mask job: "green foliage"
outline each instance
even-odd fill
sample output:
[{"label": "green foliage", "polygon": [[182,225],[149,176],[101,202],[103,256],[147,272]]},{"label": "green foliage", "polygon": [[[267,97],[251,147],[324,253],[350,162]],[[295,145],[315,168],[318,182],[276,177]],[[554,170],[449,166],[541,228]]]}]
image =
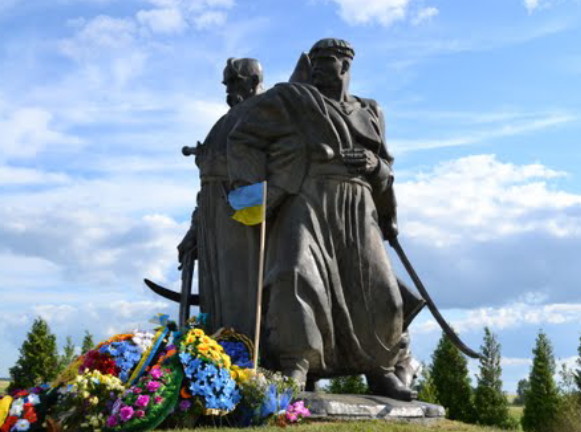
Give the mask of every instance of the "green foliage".
[{"label": "green foliage", "polygon": [[577,367],[577,368],[574,373],[574,378],[577,388],[577,392],[581,394],[581,335],[579,339],[578,353],[578,357],[576,361]]},{"label": "green foliage", "polygon": [[58,372],[58,358],[56,342],[56,337],[52,334],[46,321],[39,317],[34,322],[31,329],[22,345],[20,349],[20,356],[16,363],[9,371],[11,379],[11,383],[8,389],[10,391],[32,387],[40,384],[49,382],[55,378]]},{"label": "green foliage", "polygon": [[93,340],[93,336],[89,331],[85,330],[85,335],[82,342],[81,353],[84,354],[93,348],[94,348],[95,344]]},{"label": "green foliage", "polygon": [[455,420],[459,420],[470,423],[476,421],[476,415],[473,403],[473,397],[467,366],[467,361],[455,345],[443,334],[432,356],[432,378],[436,389],[437,399],[446,409],[448,418]]},{"label": "green foliage", "polygon": [[67,336],[65,345],[63,348],[63,353],[59,357],[58,371],[59,373],[67,367],[75,358],[75,347],[70,336]]},{"label": "green foliage", "polygon": [[486,326],[483,344],[481,348],[482,357],[480,360],[480,367],[474,401],[477,415],[477,422],[484,425],[495,426],[510,429],[515,429],[519,426],[509,415],[507,399],[502,391],[501,370],[500,362],[501,358],[500,351],[500,345],[496,339],[495,335]]},{"label": "green foliage", "polygon": [[536,340],[536,344],[533,350],[533,363],[529,377],[530,389],[527,393],[523,416],[521,421],[524,431],[544,432],[549,432],[553,430],[556,417],[559,407],[559,396],[557,390],[556,384],[553,377],[555,372],[555,362],[550,341],[544,332],[540,331]]},{"label": "green foliage", "polygon": [[368,393],[368,388],[361,375],[353,375],[351,376],[335,377],[330,380],[330,384],[327,389],[328,393],[339,394],[364,394]]},{"label": "green foliage", "polygon": [[439,404],[437,397],[437,393],[435,385],[432,376],[432,366],[423,364],[421,374],[417,386],[418,396],[418,400],[423,401],[428,403]]},{"label": "green foliage", "polygon": [[564,394],[560,396],[558,409],[552,430],[556,432],[577,432],[581,431],[581,396],[575,393],[571,393],[567,394]]},{"label": "green foliage", "polygon": [[526,395],[528,392],[530,388],[530,384],[528,380],[529,379],[524,378],[520,380],[519,379],[517,386],[517,395],[515,399],[514,400],[514,404],[519,405],[524,405],[526,401]]}]

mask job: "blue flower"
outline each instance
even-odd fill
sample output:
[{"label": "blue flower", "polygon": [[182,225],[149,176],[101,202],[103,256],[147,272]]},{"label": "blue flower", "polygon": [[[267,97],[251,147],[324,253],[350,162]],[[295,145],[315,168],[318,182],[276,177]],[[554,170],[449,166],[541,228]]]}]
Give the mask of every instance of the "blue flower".
[{"label": "blue flower", "polygon": [[267,417],[273,414],[278,411],[278,403],[277,390],[275,385],[271,384],[267,389],[264,399],[260,408],[260,417],[263,418]]},{"label": "blue flower", "polygon": [[251,368],[253,365],[250,359],[250,355],[246,346],[244,343],[236,341],[219,341],[220,345],[224,348],[225,352],[231,357],[232,363],[242,368]]},{"label": "blue flower", "polygon": [[179,355],[180,360],[183,365],[187,365],[189,362],[192,356],[189,353],[185,352],[180,352]]},{"label": "blue flower", "polygon": [[192,383],[191,381],[189,388],[192,394],[192,395],[203,396],[207,396],[212,394],[212,392],[209,386],[205,382],[201,381],[193,381]]},{"label": "blue flower", "polygon": [[293,393],[292,389],[288,388],[283,391],[283,393],[279,395],[278,404],[278,411],[286,411],[287,408],[292,398],[293,394]]}]

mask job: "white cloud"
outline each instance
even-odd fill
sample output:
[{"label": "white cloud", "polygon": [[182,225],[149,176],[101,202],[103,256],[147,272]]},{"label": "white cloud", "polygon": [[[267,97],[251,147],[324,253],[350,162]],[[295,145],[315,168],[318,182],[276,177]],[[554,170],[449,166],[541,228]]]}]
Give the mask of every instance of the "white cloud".
[{"label": "white cloud", "polygon": [[226,10],[230,9],[235,3],[231,0],[189,0],[185,1],[175,0],[150,0],[150,3],[156,7],[152,9],[139,11],[136,16],[138,22],[146,26],[154,33],[180,33],[184,31],[192,25],[197,30],[202,30],[220,27],[224,25],[227,19],[227,15]]},{"label": "white cloud", "polygon": [[557,237],[581,237],[581,219],[578,214],[581,209],[581,196],[553,189],[549,184],[549,180],[566,175],[537,164],[520,166],[501,162],[493,155],[475,155],[439,164],[432,171],[415,175],[414,179],[396,183],[396,192],[405,199],[400,200],[400,214],[410,215],[405,228],[408,236],[438,245],[454,244],[468,240],[484,241],[529,232],[544,232]]},{"label": "white cloud", "polygon": [[424,7],[419,10],[415,15],[411,21],[413,25],[418,25],[422,23],[430,20],[439,14],[439,10],[434,7]]},{"label": "white cloud", "polygon": [[71,25],[77,29],[75,36],[60,41],[60,48],[62,53],[76,61],[81,67],[80,71],[85,87],[90,87],[117,91],[143,72],[148,55],[148,47],[139,40],[137,23],[131,18],[117,18],[103,15],[87,20],[81,19],[71,21]]},{"label": "white cloud", "polygon": [[44,109],[36,107],[24,107],[15,109],[11,112],[3,113],[0,110],[0,129],[3,135],[0,139],[0,148],[2,148],[2,156],[0,159],[23,158],[30,158],[35,156],[49,146],[66,147],[81,145],[81,140],[60,131],[55,127],[52,114]]},{"label": "white cloud", "polygon": [[226,21],[227,17],[226,13],[219,11],[207,11],[197,16],[193,19],[196,29],[201,30],[216,27],[220,27],[224,25]]},{"label": "white cloud", "polygon": [[523,3],[529,14],[531,14],[537,10],[545,8],[550,7],[552,1],[548,0],[523,0]]},{"label": "white cloud", "polygon": [[413,25],[418,25],[436,16],[439,12],[437,8],[433,7],[420,7],[416,12],[411,9],[416,0],[369,0],[365,1],[351,0],[330,0],[339,7],[338,14],[344,21],[350,25],[378,24],[385,27],[389,27],[395,23],[409,19]]},{"label": "white cloud", "polygon": [[529,358],[518,358],[502,357],[501,360],[501,366],[504,367],[509,367],[528,366],[532,364],[532,360]]},{"label": "white cloud", "polygon": [[68,183],[70,179],[65,173],[55,173],[29,168],[5,166],[0,166],[0,185],[31,185],[35,184],[44,186],[49,185]]},{"label": "white cloud", "polygon": [[[451,324],[459,333],[478,331],[486,326],[494,330],[504,330],[533,325],[540,326],[551,324],[558,324],[575,323],[581,321],[581,304],[560,304],[532,305],[524,303],[518,303],[496,308],[479,308],[467,311],[464,317],[451,320]],[[435,321],[430,319],[414,327],[414,331],[418,333],[430,333],[439,331],[439,327]]]},{"label": "white cloud", "polygon": [[143,10],[139,11],[136,16],[139,23],[148,27],[152,32],[169,34],[174,33],[179,33],[183,31],[187,28],[187,24],[179,10],[175,8],[159,8],[161,9]]},{"label": "white cloud", "polygon": [[63,278],[70,281],[81,281],[85,283],[99,283],[105,286],[115,286],[129,283],[136,285],[145,276],[165,280],[169,269],[175,266],[176,258],[175,247],[188,227],[178,224],[167,216],[153,215],[134,220],[126,217],[83,209],[43,209],[42,212],[15,207],[1,210],[3,223],[0,229],[0,248],[18,256],[36,257],[54,264],[62,271]]},{"label": "white cloud", "polygon": [[472,130],[459,136],[451,137],[405,140],[400,139],[391,141],[391,145],[396,154],[410,151],[463,146],[492,141],[496,139],[520,135],[558,126],[576,121],[578,116],[566,113],[539,113],[537,114],[509,115],[501,114],[496,117],[488,115],[478,116],[482,120],[477,123],[488,124],[489,127]]},{"label": "white cloud", "polygon": [[408,12],[411,0],[368,0],[364,2],[357,0],[331,0],[339,6],[339,14],[343,20],[349,24],[355,25],[360,24],[367,24],[376,22],[387,27],[398,21],[404,20]]}]

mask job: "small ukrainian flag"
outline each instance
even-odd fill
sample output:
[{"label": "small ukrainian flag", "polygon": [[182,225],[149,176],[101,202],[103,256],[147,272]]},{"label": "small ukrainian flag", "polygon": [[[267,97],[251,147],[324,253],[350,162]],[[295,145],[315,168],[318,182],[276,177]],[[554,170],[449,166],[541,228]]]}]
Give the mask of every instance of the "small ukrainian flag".
[{"label": "small ukrainian flag", "polygon": [[246,225],[256,225],[264,221],[265,217],[265,195],[266,181],[236,188],[228,194],[228,200],[232,208],[236,211],[232,217],[233,219]]}]

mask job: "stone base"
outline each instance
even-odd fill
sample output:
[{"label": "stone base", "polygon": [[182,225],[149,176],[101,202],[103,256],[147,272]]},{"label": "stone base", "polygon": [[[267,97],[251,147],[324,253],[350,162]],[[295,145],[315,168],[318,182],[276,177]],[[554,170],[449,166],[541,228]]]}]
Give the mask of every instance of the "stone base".
[{"label": "stone base", "polygon": [[328,420],[374,420],[378,419],[389,420],[428,422],[434,420],[443,419],[445,415],[445,409],[441,406],[418,401],[407,402],[379,396],[367,395],[334,394],[315,392],[302,392],[299,396],[309,408],[313,419]]}]

